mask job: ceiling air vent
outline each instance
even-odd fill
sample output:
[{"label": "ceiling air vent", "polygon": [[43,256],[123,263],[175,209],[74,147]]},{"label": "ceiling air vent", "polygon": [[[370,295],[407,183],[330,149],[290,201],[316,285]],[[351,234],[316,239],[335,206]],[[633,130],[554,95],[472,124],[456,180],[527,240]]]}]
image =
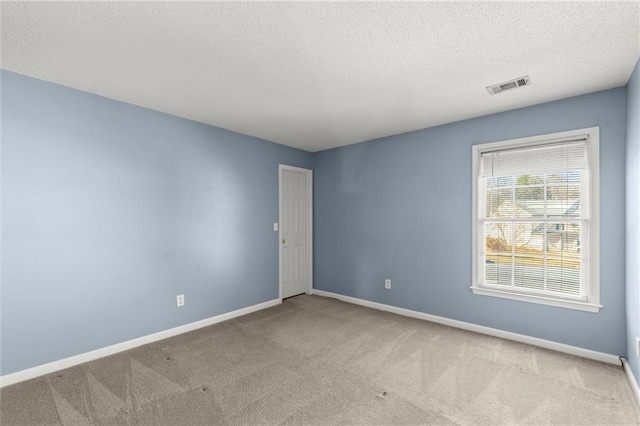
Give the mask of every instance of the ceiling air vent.
[{"label": "ceiling air vent", "polygon": [[529,85],[531,84],[529,76],[525,76],[502,83],[486,87],[488,91],[491,95],[495,94],[500,93],[507,90],[519,87]]}]

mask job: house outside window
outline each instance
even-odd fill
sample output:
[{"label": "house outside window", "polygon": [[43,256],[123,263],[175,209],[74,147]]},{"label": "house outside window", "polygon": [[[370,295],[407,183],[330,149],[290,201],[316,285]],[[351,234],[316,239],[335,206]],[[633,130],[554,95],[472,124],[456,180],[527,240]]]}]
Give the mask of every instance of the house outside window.
[{"label": "house outside window", "polygon": [[594,312],[599,312],[598,188],[599,166],[599,129],[595,127],[572,131],[473,146],[473,277],[472,290],[476,294],[506,298]]}]

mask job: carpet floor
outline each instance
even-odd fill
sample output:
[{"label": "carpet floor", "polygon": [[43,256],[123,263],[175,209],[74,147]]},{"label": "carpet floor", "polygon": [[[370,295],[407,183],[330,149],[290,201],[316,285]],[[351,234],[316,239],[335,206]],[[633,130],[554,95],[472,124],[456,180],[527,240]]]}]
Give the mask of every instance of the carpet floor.
[{"label": "carpet floor", "polygon": [[314,424],[390,425],[397,424],[558,424],[640,424],[640,410],[622,368],[522,344],[366,308],[323,297],[304,295],[285,300],[281,305],[4,388],[0,390],[0,425],[147,425]]}]

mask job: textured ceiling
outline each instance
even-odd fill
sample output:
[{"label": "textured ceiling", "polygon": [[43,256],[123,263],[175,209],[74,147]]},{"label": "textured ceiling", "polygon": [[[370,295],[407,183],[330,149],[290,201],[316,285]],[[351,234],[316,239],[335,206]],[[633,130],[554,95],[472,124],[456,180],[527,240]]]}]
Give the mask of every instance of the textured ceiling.
[{"label": "textured ceiling", "polygon": [[[315,151],[624,85],[627,81],[640,54],[640,2],[518,2],[334,3],[88,2],[2,2],[2,67],[16,72],[309,151]],[[484,87],[528,74],[533,85],[491,96]]]}]

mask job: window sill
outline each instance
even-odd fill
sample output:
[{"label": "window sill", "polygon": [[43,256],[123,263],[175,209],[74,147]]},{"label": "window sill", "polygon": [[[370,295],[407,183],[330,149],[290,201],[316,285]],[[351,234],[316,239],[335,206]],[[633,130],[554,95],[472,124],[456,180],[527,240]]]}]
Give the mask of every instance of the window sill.
[{"label": "window sill", "polygon": [[584,311],[598,313],[602,305],[586,302],[574,301],[534,295],[516,293],[476,286],[472,286],[471,288],[474,294],[503,298],[508,299],[535,303]]}]

